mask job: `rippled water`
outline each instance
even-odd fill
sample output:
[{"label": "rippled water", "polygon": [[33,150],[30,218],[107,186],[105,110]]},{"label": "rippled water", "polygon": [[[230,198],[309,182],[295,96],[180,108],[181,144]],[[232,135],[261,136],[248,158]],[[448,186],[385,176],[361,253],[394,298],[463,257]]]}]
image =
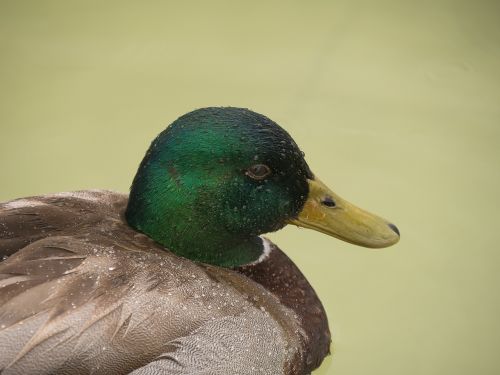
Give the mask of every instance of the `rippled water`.
[{"label": "rippled water", "polygon": [[402,242],[393,248],[377,251],[358,248],[311,231],[289,228],[269,236],[292,256],[317,290],[328,312],[334,333],[334,355],[314,374],[498,374],[500,366],[497,353],[500,346],[499,206],[500,176],[500,2],[485,1],[390,1],[244,2],[186,2],[181,5],[165,2],[131,2],[1,1],[0,6],[0,199],[84,188],[107,188],[126,191],[142,155],[152,138],[176,117],[192,109],[212,105],[246,106],[269,116],[287,129],[303,149],[312,170],[342,196],[397,223],[402,233]]}]

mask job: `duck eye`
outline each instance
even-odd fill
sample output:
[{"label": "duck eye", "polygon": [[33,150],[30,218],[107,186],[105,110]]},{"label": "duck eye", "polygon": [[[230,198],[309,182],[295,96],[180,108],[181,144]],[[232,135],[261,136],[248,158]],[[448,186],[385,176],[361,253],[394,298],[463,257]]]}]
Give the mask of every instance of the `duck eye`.
[{"label": "duck eye", "polygon": [[256,164],[248,168],[248,169],[245,174],[247,175],[251,178],[257,180],[261,180],[268,176],[271,172],[270,168],[267,165],[263,164]]}]

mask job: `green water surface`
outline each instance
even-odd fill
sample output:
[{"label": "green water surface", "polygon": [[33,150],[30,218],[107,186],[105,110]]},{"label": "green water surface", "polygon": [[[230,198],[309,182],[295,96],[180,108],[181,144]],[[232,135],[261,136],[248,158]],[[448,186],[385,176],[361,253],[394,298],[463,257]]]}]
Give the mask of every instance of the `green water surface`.
[{"label": "green water surface", "polygon": [[153,137],[178,116],[197,107],[230,105],[247,107],[266,115],[285,127],[301,146],[313,171],[343,197],[398,224],[403,240],[395,247],[376,251],[356,247],[315,232],[290,227],[269,236],[297,262],[322,299],[329,316],[334,339],[333,354],[314,375],[415,375],[419,374],[490,375],[500,374],[500,245],[500,1],[490,1],[274,1],[24,1],[0,0],[0,200],[45,193],[90,188],[103,188],[127,191],[140,159]]}]

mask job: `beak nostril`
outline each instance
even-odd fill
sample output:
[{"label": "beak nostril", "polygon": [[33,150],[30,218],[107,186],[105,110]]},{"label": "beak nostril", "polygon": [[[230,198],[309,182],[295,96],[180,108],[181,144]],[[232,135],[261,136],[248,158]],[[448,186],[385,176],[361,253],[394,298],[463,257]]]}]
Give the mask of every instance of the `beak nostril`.
[{"label": "beak nostril", "polygon": [[321,203],[326,206],[329,207],[335,207],[336,205],[335,201],[329,196],[327,196],[321,200]]},{"label": "beak nostril", "polygon": [[394,225],[395,224],[390,223],[388,225],[399,237],[400,235],[399,229]]}]

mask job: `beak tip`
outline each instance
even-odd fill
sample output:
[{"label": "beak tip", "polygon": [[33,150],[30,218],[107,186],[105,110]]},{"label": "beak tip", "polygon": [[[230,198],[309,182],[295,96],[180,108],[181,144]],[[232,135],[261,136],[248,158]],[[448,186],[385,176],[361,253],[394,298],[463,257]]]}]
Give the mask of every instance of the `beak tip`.
[{"label": "beak tip", "polygon": [[399,238],[400,236],[400,232],[396,225],[392,224],[393,223],[388,223],[389,228],[394,232],[396,233]]}]

